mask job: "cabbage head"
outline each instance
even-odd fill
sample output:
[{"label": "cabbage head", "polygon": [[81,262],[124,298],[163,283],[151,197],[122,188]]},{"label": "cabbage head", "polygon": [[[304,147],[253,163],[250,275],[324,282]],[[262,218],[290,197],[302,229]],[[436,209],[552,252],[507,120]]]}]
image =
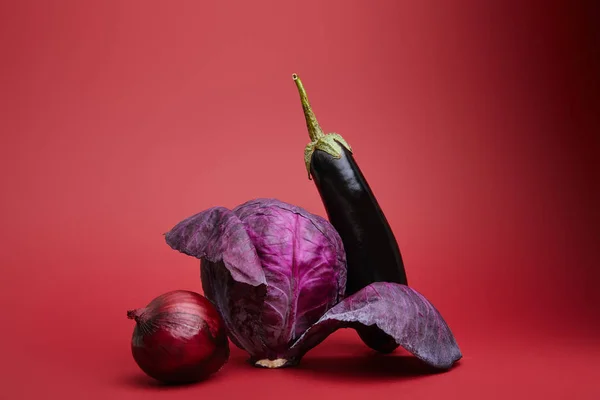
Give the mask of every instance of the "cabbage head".
[{"label": "cabbage head", "polygon": [[413,354],[434,367],[449,368],[462,356],[451,331],[439,313],[422,295],[405,285],[383,282],[374,283],[344,299],[346,280],[346,260],[342,241],[333,226],[325,219],[296,206],[274,199],[254,199],[231,210],[223,207],[214,207],[194,215],[178,223],[166,236],[166,241],[174,250],[201,259],[201,278],[204,294],[216,307],[224,319],[230,340],[237,346],[249,353],[251,362],[257,366],[275,368],[297,364],[305,353],[320,343],[338,328],[355,328],[359,326],[376,326]]}]

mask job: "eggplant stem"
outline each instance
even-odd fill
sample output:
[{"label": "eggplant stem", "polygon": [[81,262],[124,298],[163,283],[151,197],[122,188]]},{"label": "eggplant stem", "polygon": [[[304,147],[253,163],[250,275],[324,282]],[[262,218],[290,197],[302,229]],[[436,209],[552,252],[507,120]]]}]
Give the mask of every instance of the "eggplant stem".
[{"label": "eggplant stem", "polygon": [[292,77],[298,89],[308,130],[309,135],[311,142],[315,142],[320,138],[324,136],[323,130],[321,128],[313,112],[311,107],[305,90],[301,80],[298,75],[294,73]]},{"label": "eggplant stem", "polygon": [[352,152],[351,148],[341,135],[334,133],[324,134],[316,119],[308,100],[306,92],[300,79],[296,73],[291,76],[295,82],[298,89],[311,142],[305,147],[304,156],[309,181],[311,178],[311,164],[312,156],[315,150],[320,150],[330,155],[335,158],[341,158],[343,151],[342,147]]}]

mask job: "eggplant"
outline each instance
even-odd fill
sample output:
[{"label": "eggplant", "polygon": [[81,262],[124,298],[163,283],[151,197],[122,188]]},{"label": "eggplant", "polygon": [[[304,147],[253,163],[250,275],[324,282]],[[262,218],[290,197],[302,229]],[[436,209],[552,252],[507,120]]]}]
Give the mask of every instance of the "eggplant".
[{"label": "eggplant", "polygon": [[[305,162],[309,178],[314,181],[330,222],[338,232],[345,248],[347,261],[347,284],[345,296],[349,296],[374,282],[391,282],[407,285],[407,278],[403,261],[397,242],[388,222],[371,189],[353,156],[353,152],[350,146],[341,135],[334,133],[324,134],[310,106],[306,92],[300,79],[296,73],[292,75],[298,89],[311,142],[305,148]],[[379,352],[388,353],[399,347],[393,339],[374,325],[356,330],[365,344]]]}]

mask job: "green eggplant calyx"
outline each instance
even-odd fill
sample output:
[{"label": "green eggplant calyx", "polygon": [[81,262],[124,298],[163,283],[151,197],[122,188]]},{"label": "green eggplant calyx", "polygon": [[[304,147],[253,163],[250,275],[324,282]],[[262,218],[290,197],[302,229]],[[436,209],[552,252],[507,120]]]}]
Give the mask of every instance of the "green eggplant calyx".
[{"label": "green eggplant calyx", "polygon": [[316,140],[311,142],[305,147],[304,155],[309,181],[311,178],[310,168],[311,164],[312,156],[315,150],[320,150],[330,155],[335,158],[341,158],[343,151],[342,147],[346,148],[348,151],[353,152],[350,146],[342,136],[336,133],[330,133],[320,137]]}]

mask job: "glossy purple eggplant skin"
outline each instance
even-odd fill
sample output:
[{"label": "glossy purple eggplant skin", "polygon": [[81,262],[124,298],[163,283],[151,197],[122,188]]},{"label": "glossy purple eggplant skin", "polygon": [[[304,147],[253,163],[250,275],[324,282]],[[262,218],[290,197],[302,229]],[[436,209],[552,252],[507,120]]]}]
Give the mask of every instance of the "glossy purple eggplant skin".
[{"label": "glossy purple eggplant skin", "polygon": [[[337,158],[321,150],[315,150],[311,159],[310,171],[327,213],[329,220],[338,232],[344,245],[347,259],[347,283],[345,296],[349,296],[374,282],[391,282],[407,285],[407,278],[401,254],[395,237],[372,191],[351,152],[341,145],[342,151],[341,157]],[[397,346],[395,340],[374,326],[357,329],[361,338],[367,345],[375,350],[385,353],[393,351]]]},{"label": "glossy purple eggplant skin", "polygon": [[349,151],[342,146],[343,155],[338,159],[318,149],[313,153],[311,165],[311,174],[316,185],[330,221],[341,236],[347,256],[348,271],[347,276],[346,297],[374,282],[392,282],[407,285],[407,279],[401,254],[392,230],[360,169]]}]

